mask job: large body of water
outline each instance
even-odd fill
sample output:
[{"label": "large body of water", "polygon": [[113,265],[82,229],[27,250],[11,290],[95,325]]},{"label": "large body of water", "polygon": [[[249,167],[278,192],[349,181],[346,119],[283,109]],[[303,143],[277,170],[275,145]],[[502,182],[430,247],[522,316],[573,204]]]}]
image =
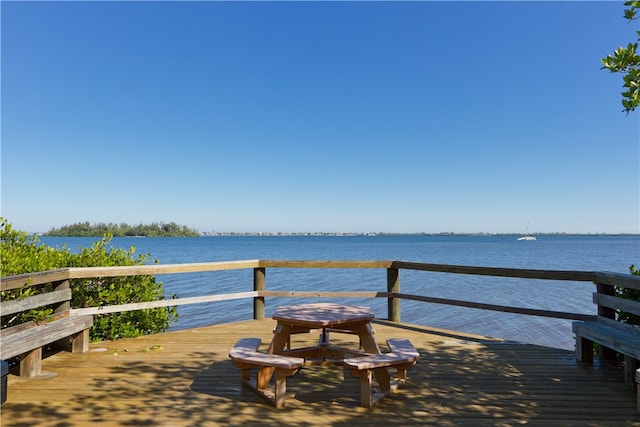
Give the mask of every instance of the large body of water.
[{"label": "large body of water", "polygon": [[[395,260],[478,266],[562,270],[607,271],[628,274],[630,265],[640,265],[640,236],[540,236],[537,241],[518,241],[515,236],[407,236],[216,236],[192,238],[113,238],[112,246],[127,249],[134,245],[138,254],[149,254],[163,264],[262,259],[323,260]],[[595,314],[596,308],[592,302],[593,284],[575,282],[532,280],[407,271],[400,271],[401,292],[438,297],[568,312]],[[574,344],[570,321],[408,301],[402,301],[402,321],[573,350]],[[330,291],[386,291],[386,269],[308,269],[267,269],[267,290]],[[183,297],[249,291],[253,289],[252,269],[233,271],[163,275],[156,278],[165,284],[166,292]],[[179,329],[249,319],[253,316],[251,300],[237,300],[179,307],[180,319],[171,329]],[[42,242],[55,247],[65,245],[74,251],[90,245],[97,238],[63,238],[41,237]],[[349,299],[339,302],[370,306],[378,317],[386,318],[386,299]],[[272,298],[267,300],[267,315],[271,315],[279,305],[314,301]]]}]

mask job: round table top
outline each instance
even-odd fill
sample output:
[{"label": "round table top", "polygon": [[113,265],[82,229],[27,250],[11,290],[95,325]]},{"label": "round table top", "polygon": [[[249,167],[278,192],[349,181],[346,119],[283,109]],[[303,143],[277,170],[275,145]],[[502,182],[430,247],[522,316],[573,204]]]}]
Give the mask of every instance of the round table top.
[{"label": "round table top", "polygon": [[345,324],[363,322],[369,321],[375,317],[371,309],[367,307],[352,306],[330,303],[315,303],[308,304],[285,306],[279,307],[273,315],[273,319],[281,322],[310,327],[314,328],[327,327],[338,327]]}]

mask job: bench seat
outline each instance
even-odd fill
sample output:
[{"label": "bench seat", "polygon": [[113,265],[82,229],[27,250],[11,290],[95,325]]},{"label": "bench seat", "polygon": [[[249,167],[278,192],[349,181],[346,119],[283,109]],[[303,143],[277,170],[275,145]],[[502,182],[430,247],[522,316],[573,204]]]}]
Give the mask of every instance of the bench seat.
[{"label": "bench seat", "polygon": [[35,377],[41,374],[42,347],[68,337],[72,337],[72,352],[88,352],[89,338],[89,330],[93,324],[93,316],[87,315],[85,316],[71,316],[56,319],[46,323],[35,324],[29,327],[22,325],[2,330],[0,334],[0,360],[6,360],[16,356],[21,356],[20,367],[20,376]]},{"label": "bench seat", "polygon": [[416,358],[420,357],[418,352],[410,341],[410,340],[402,338],[394,338],[386,340],[391,352],[398,354],[404,354],[409,355]]},{"label": "bench seat", "polygon": [[[238,340],[230,352],[229,356],[233,362],[241,371],[241,378],[243,383],[253,390],[259,395],[271,403],[277,408],[281,408],[285,406],[286,383],[286,377],[295,374],[300,367],[304,365],[304,359],[302,358],[268,354],[262,353],[257,351],[261,342],[261,338],[243,338]],[[275,372],[275,385],[272,391],[268,387],[269,381]],[[251,370],[258,367],[257,376],[255,380],[251,378]]]},{"label": "bench seat", "polygon": [[576,353],[579,361],[592,361],[593,355],[593,350],[592,345],[585,341],[596,342],[608,348],[640,361],[640,334],[637,328],[632,325],[606,319],[600,318],[596,321],[580,322],[574,322],[572,326],[577,339],[577,347],[582,350]]},{"label": "bench seat", "polygon": [[262,341],[258,338],[244,338],[239,340],[230,352],[229,356],[233,361],[258,366],[271,366],[276,368],[289,369],[296,369],[304,364],[304,359],[295,357],[267,354],[256,351]]},{"label": "bench seat", "polygon": [[573,322],[572,327],[576,337],[576,359],[581,362],[593,363],[593,344],[597,343],[604,347],[620,354],[624,356],[624,368],[625,382],[628,384],[636,384],[634,380],[635,371],[638,367],[640,358],[640,328],[637,326],[620,322],[610,319],[598,316],[597,321]]},{"label": "bench seat", "polygon": [[[345,367],[349,368],[352,373],[360,378],[360,388],[361,406],[368,408],[372,407],[380,400],[397,389],[398,387],[406,382],[407,377],[406,373],[408,369],[415,365],[419,356],[420,355],[408,339],[390,339],[386,341],[392,352],[381,354],[350,358],[344,360]],[[385,369],[387,368],[393,368],[397,369],[397,375],[395,379],[386,384],[377,384],[380,388],[380,392],[374,392],[373,385],[373,373],[378,369]]]},{"label": "bench seat", "polygon": [[367,370],[385,367],[390,367],[398,365],[411,364],[415,362],[416,358],[414,357],[401,354],[389,353],[384,353],[382,354],[365,356],[363,357],[356,357],[343,360],[346,367],[357,370]]}]

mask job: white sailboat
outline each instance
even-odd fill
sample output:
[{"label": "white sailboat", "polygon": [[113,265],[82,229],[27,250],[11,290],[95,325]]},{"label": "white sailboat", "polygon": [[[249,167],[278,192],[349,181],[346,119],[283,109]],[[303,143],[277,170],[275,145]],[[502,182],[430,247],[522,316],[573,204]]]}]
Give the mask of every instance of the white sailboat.
[{"label": "white sailboat", "polygon": [[524,236],[518,238],[518,240],[527,241],[535,241],[536,239],[537,238],[533,236],[529,236],[528,232],[529,226],[529,222],[527,225],[526,231]]}]

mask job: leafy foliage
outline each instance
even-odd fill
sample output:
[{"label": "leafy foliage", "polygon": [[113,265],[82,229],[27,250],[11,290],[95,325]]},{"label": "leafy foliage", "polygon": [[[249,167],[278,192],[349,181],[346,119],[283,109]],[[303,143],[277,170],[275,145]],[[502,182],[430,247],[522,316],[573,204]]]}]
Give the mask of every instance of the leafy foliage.
[{"label": "leafy foliage", "polygon": [[0,238],[2,253],[2,261],[0,265],[0,271],[2,276],[49,270],[63,267],[67,265],[69,256],[69,251],[63,247],[62,250],[57,250],[40,243],[37,236],[32,236],[20,231],[13,229],[10,223],[5,219],[0,217]]},{"label": "leafy foliage", "polygon": [[[146,275],[139,276],[81,279],[74,280],[72,284],[73,297],[72,298],[72,307],[94,307],[104,305],[116,305],[166,299],[162,283],[157,283],[154,276]],[[169,321],[178,319],[175,307],[164,309],[149,309],[95,316],[92,338],[99,339],[114,339],[148,334],[165,331],[169,325]],[[112,237],[107,235],[100,241],[96,242],[90,247],[73,257],[71,267],[102,266],[128,266],[145,264],[148,256],[139,255],[136,259],[134,246],[127,250],[106,247]]]},{"label": "leafy foliage", "polygon": [[100,237],[108,234],[117,237],[139,236],[152,237],[193,237],[200,236],[200,233],[196,230],[176,224],[175,222],[165,223],[140,224],[133,226],[123,223],[119,224],[111,223],[97,223],[92,225],[88,222],[81,222],[70,225],[63,226],[59,228],[54,228],[44,234],[50,236],[75,237]]},{"label": "leafy foliage", "polygon": [[[112,236],[107,234],[99,241],[75,254],[66,247],[55,249],[40,243],[37,236],[30,236],[23,232],[14,230],[9,222],[0,217],[0,248],[2,255],[0,273],[2,277],[66,267],[124,266],[143,265],[149,259],[149,255],[135,255],[135,247],[125,250],[108,246]],[[149,275],[87,279],[71,279],[72,299],[71,304],[74,308],[103,306],[165,299],[164,285]],[[90,332],[92,341],[123,338],[166,331],[172,321],[178,320],[176,307],[169,307],[100,315],[95,316],[94,325]],[[26,286],[20,289],[2,292],[2,300],[24,298],[38,292],[50,291],[51,285],[35,288]],[[42,319],[51,313],[49,309],[45,308],[28,313],[24,316],[2,320],[2,328],[25,321]]]},{"label": "leafy foliage", "polygon": [[[0,265],[0,275],[4,276],[12,274],[19,274],[28,272],[49,270],[58,268],[67,262],[68,252],[55,250],[46,246],[39,244],[37,236],[31,236],[12,228],[11,223],[0,217],[0,249],[2,257]],[[50,307],[40,309],[33,309],[12,317],[2,318],[2,328],[30,321],[42,321],[54,311]],[[51,291],[52,285],[42,286],[37,289],[27,286],[11,291],[1,291],[0,296],[3,300],[28,298],[38,293]]]},{"label": "leafy foliage", "polygon": [[[623,73],[624,86],[625,90],[622,93],[622,102],[624,111],[628,113],[635,110],[640,104],[640,56],[638,53],[638,42],[634,43],[628,43],[627,47],[620,47],[614,51],[614,54],[602,59],[603,66],[602,68],[614,73]],[[640,1],[634,0],[623,3],[628,7],[625,11],[624,16],[630,23],[636,19],[636,13],[640,8]],[[639,36],[638,41],[640,41],[640,29],[636,33]]]},{"label": "leafy foliage", "polygon": [[[632,289],[627,288],[615,287],[615,295],[619,297],[633,300],[640,301],[640,290]],[[617,316],[618,320],[623,322],[632,324],[636,325],[640,325],[640,316],[634,314],[618,311]],[[640,275],[640,269],[637,269],[634,265],[630,265],[630,273],[633,275]]]}]

